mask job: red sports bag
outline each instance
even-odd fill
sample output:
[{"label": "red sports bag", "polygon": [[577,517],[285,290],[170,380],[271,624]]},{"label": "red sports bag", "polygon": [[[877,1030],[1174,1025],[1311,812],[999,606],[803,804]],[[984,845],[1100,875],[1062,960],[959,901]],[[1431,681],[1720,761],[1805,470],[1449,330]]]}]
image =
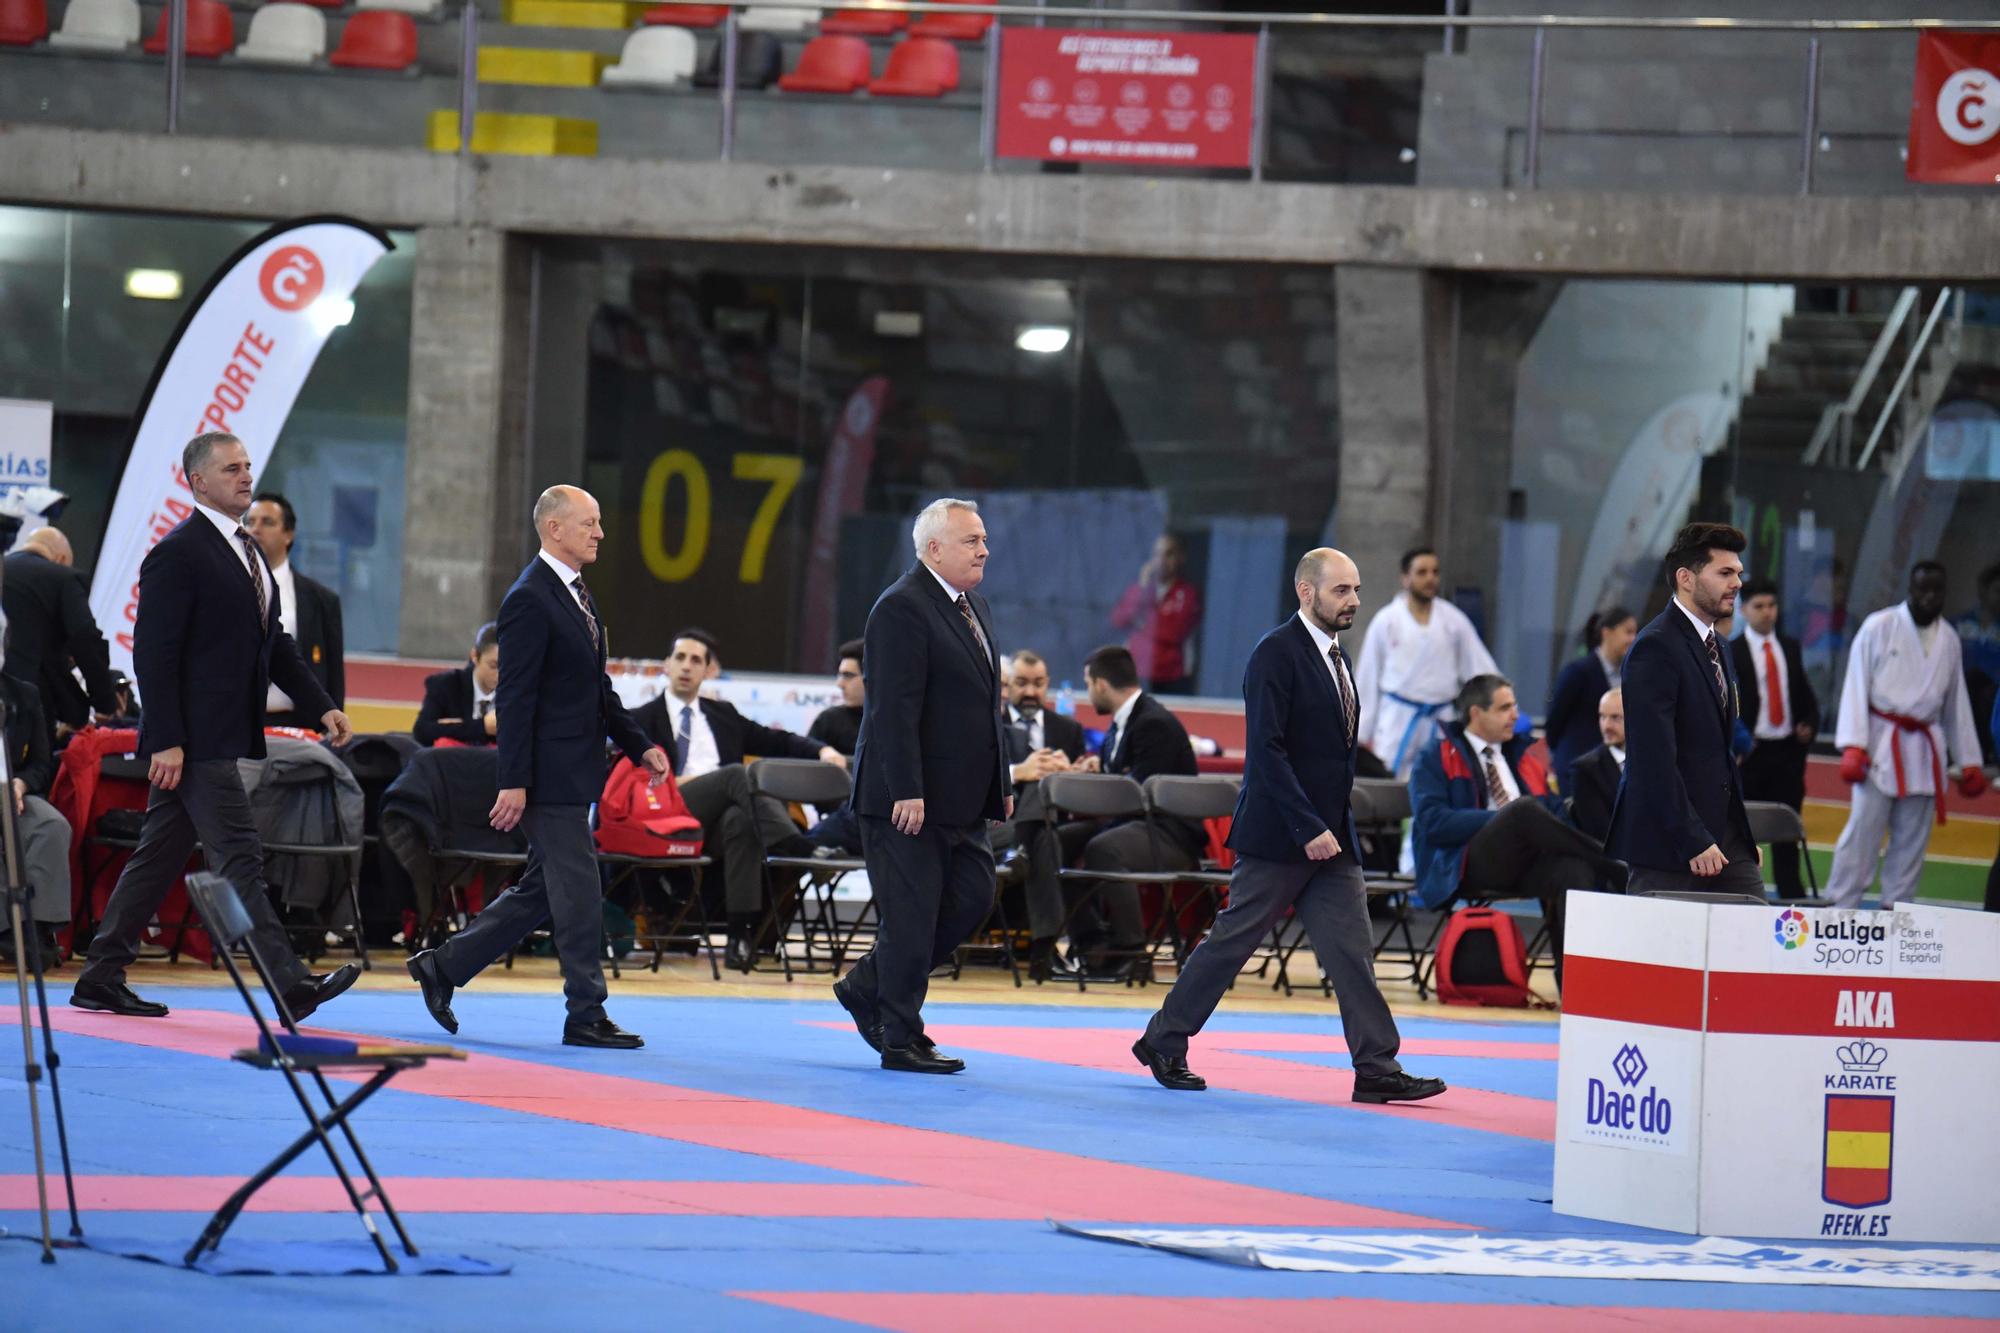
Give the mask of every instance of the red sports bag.
[{"label": "red sports bag", "polygon": [[1435,979],[1437,996],[1442,1003],[1496,1007],[1528,1007],[1539,1002],[1529,986],[1527,946],[1510,914],[1488,907],[1467,907],[1454,912],[1448,920],[1436,949]]},{"label": "red sports bag", "polygon": [[704,835],[698,820],[690,814],[671,773],[657,786],[652,785],[650,770],[622,758],[609,776],[598,805],[597,845],[603,852],[642,857],[699,856]]}]

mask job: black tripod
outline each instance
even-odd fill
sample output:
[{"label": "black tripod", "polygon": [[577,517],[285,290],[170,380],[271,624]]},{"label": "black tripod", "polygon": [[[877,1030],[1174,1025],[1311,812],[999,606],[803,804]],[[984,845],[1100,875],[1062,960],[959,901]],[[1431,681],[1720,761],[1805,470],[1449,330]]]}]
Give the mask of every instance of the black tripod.
[{"label": "black tripod", "polygon": [[[67,1248],[83,1237],[78,1211],[57,1073],[60,1061],[54,1046],[38,932],[27,909],[34,889],[26,883],[22,870],[9,747],[0,742],[0,880],[13,941],[33,1150],[38,1190],[41,1242],[44,1263],[53,1263],[57,1242],[52,1239],[47,1177],[39,1103],[39,1082],[46,1067],[70,1216],[70,1240],[62,1243]],[[37,1063],[28,984],[31,974],[39,1007],[45,1066]],[[0,703],[0,739],[4,738],[5,706]]]}]

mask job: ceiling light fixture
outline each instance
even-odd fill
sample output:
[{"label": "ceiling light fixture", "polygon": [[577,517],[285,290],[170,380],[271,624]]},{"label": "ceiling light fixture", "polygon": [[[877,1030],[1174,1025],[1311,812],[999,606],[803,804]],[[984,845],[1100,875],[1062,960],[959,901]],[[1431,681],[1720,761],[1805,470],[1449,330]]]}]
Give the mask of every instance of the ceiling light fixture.
[{"label": "ceiling light fixture", "polygon": [[1040,325],[1022,327],[1017,334],[1016,345],[1019,350],[1040,354],[1054,354],[1062,351],[1070,344],[1071,334],[1070,329],[1060,326]]},{"label": "ceiling light fixture", "polygon": [[124,291],[130,297],[149,300],[175,300],[180,298],[183,292],[182,274],[173,270],[136,268],[128,271],[125,276]]}]

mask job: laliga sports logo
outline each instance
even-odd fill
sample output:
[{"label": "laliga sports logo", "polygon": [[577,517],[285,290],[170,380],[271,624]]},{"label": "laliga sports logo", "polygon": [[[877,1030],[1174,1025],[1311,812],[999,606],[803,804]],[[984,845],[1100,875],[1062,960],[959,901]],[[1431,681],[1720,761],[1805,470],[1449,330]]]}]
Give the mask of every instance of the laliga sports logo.
[{"label": "laliga sports logo", "polygon": [[1775,925],[1774,934],[1776,942],[1787,951],[1802,947],[1808,935],[1808,924],[1806,918],[1797,910],[1787,910],[1778,915]]},{"label": "laliga sports logo", "polygon": [[1986,143],[2000,133],[2000,80],[1984,69],[1968,68],[1959,70],[1948,78],[1941,87],[1936,102],[1936,114],[1939,125],[1946,136],[1959,145],[1974,146]]},{"label": "laliga sports logo", "polygon": [[265,299],[277,310],[293,312],[306,308],[321,294],[325,279],[324,267],[313,252],[303,247],[294,245],[279,248],[266,259],[259,274],[259,288]]}]

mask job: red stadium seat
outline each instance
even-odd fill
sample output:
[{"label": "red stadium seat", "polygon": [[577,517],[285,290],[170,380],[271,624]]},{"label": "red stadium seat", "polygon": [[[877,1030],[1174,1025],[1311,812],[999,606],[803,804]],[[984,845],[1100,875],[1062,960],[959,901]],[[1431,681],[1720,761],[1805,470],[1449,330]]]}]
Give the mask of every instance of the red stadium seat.
[{"label": "red stadium seat", "polygon": [[909,17],[906,12],[857,9],[843,9],[826,16],[819,25],[820,33],[859,36],[893,36],[908,27]]},{"label": "red stadium seat", "polygon": [[49,32],[45,0],[0,0],[0,45],[27,46],[39,43],[47,37]]},{"label": "red stadium seat", "polygon": [[910,37],[891,50],[884,76],[869,83],[870,94],[879,96],[938,97],[957,88],[959,77],[958,50],[948,42],[932,38]]},{"label": "red stadium seat", "polygon": [[411,69],[417,62],[417,30],[413,19],[409,13],[385,10],[366,10],[358,13],[347,23],[338,46],[329,57],[329,64],[338,67],[398,71]]},{"label": "red stadium seat", "polygon": [[[953,41],[982,41],[993,22],[990,14],[959,14],[932,12],[925,15],[910,27],[910,35]],[[962,0],[968,4],[973,0]]]},{"label": "red stadium seat", "polygon": [[714,28],[724,23],[729,7],[721,5],[694,5],[662,4],[648,10],[642,16],[642,24],[691,28]]},{"label": "red stadium seat", "polygon": [[[187,0],[185,54],[192,57],[217,58],[233,50],[235,45],[233,20],[228,5],[221,0]],[[163,6],[154,34],[143,45],[148,54],[165,54],[167,50],[169,11]]]},{"label": "red stadium seat", "polygon": [[806,46],[795,69],[779,78],[779,88],[788,92],[845,94],[857,91],[868,83],[871,73],[871,56],[867,43],[857,36],[817,36]]}]

